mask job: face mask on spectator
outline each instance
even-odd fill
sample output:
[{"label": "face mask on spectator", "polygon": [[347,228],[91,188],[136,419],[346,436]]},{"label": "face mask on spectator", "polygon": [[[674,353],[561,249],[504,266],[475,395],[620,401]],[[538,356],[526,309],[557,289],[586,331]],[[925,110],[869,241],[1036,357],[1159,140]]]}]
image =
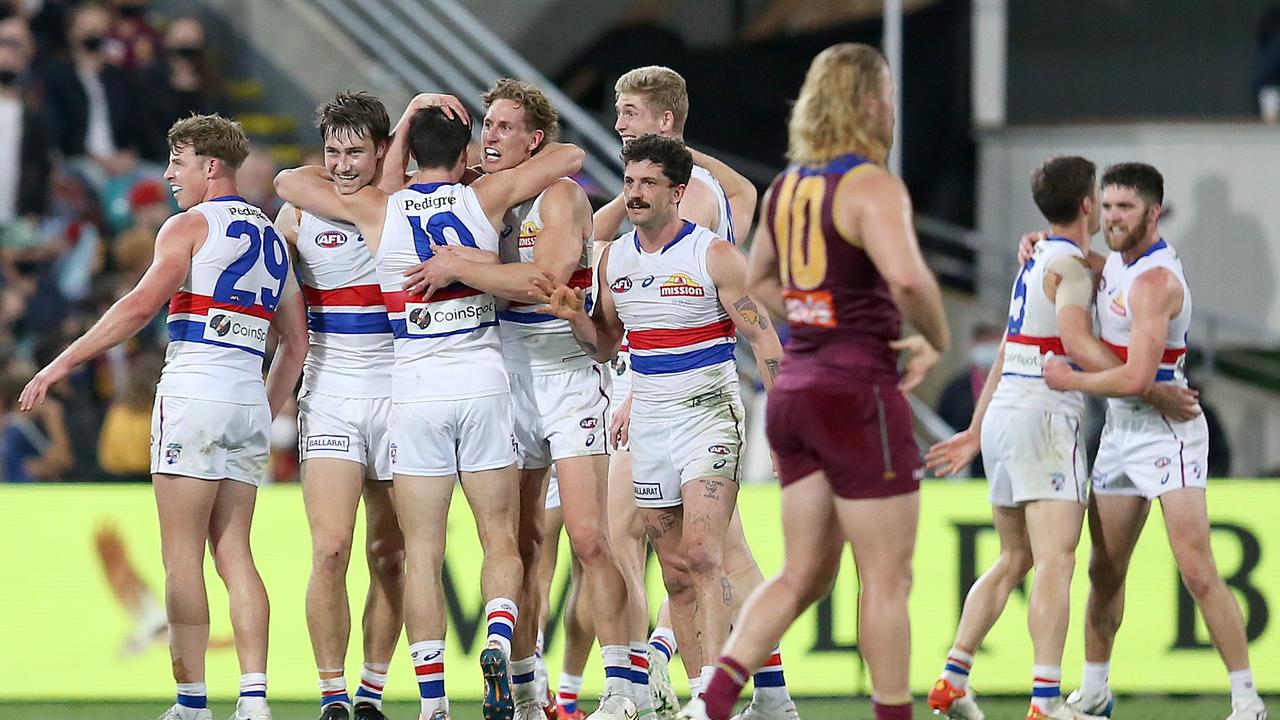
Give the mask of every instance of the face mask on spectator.
[{"label": "face mask on spectator", "polygon": [[15,71],[10,69],[0,69],[0,87],[9,87],[16,83],[19,74]]},{"label": "face mask on spectator", "polygon": [[194,60],[200,57],[203,52],[204,48],[200,46],[177,46],[170,49],[170,52],[179,58],[190,61]]},{"label": "face mask on spectator", "polygon": [[89,36],[81,40],[81,44],[84,49],[89,52],[97,52],[103,48],[104,38],[101,36]]},{"label": "face mask on spectator", "polygon": [[972,365],[984,369],[988,369],[995,361],[999,352],[999,343],[983,342],[972,346],[970,352],[970,361]]}]

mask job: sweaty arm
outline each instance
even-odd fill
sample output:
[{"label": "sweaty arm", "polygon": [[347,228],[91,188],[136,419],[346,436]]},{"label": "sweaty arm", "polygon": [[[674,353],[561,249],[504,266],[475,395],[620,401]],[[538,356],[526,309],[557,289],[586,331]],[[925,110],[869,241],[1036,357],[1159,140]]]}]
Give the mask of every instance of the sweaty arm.
[{"label": "sweaty arm", "polygon": [[495,228],[501,229],[503,216],[509,208],[518,203],[535,196],[553,184],[560,178],[577,173],[581,168],[586,153],[576,145],[561,143],[549,143],[528,160],[515,167],[489,174],[474,181],[470,186],[475,192],[485,213]]},{"label": "sweaty arm", "polygon": [[1175,276],[1164,268],[1156,268],[1143,273],[1134,281],[1129,294],[1129,310],[1132,320],[1127,359],[1121,364],[1099,371],[1078,373],[1057,371],[1052,379],[1046,373],[1046,381],[1055,389],[1078,390],[1091,394],[1113,397],[1143,396],[1151,388],[1167,341],[1169,320],[1180,311],[1183,300],[1182,289]]},{"label": "sweaty arm", "polygon": [[[775,321],[787,319],[777,251],[771,232],[766,223],[762,222],[756,227],[750,249],[747,276],[747,291],[774,317]],[[766,205],[769,196],[767,192],[765,198]]]},{"label": "sweaty arm", "polygon": [[1121,361],[1109,349],[1094,337],[1092,330],[1092,308],[1095,289],[1092,272],[1086,263],[1077,257],[1059,256],[1047,267],[1044,277],[1044,292],[1054,302],[1060,337],[1067,355],[1080,367],[1087,371],[1100,371],[1119,365]]},{"label": "sweaty arm", "polygon": [[458,252],[446,261],[442,254],[425,262],[429,266],[445,261],[444,275],[432,279],[432,285],[458,281],[476,289],[514,301],[531,302],[530,290],[532,278],[546,277],[558,284],[568,283],[582,256],[582,249],[591,232],[591,208],[584,191],[574,180],[560,179],[546,191],[539,207],[543,226],[535,242],[532,262],[499,263],[495,264],[466,259]]},{"label": "sweaty arm", "polygon": [[[542,309],[568,322],[576,340],[586,353],[598,362],[607,362],[616,356],[625,332],[610,291],[603,289],[590,315],[584,308],[585,290],[567,287],[564,283],[553,283],[540,276],[532,281],[533,297],[538,301],[547,304]],[[598,268],[601,277],[607,277],[606,272],[609,253],[607,248],[602,255]]]},{"label": "sweaty arm", "polygon": [[272,417],[276,416],[292,395],[309,349],[309,339],[305,303],[292,271],[286,281],[281,300],[271,322],[271,329],[275,331],[278,341],[266,381],[267,395]]},{"label": "sweaty arm", "polygon": [[201,246],[208,232],[207,220],[198,211],[190,210],[168,218],[157,234],[153,262],[135,287],[112,305],[86,333],[70,345],[32,379],[19,397],[22,409],[27,410],[42,402],[50,386],[64,378],[77,367],[117,344],[133,336],[151,321],[162,307],[182,285],[190,271],[192,258]]},{"label": "sweaty arm", "polygon": [[709,247],[707,257],[708,272],[715,283],[719,300],[737,329],[750,344],[766,391],[771,390],[779,372],[783,351],[775,330],[755,300],[747,293],[747,260],[740,250],[723,240],[715,240]]},{"label": "sweaty arm", "polygon": [[740,237],[745,237],[755,213],[758,192],[754,184],[746,178],[718,159],[690,147],[695,163],[705,168],[722,187],[729,205],[733,224]]},{"label": "sweaty arm", "polygon": [[377,252],[386,215],[387,194],[371,185],[347,195],[339,193],[322,166],[304,166],[280,172],[275,179],[275,190],[283,200],[297,208],[319,216],[355,225],[365,239],[368,248],[371,253]]},{"label": "sweaty arm", "polygon": [[940,353],[946,352],[950,339],[937,280],[924,262],[911,219],[912,208],[905,184],[881,168],[873,167],[843,181],[837,192],[834,210],[837,225],[847,237],[860,238],[873,263],[889,286],[894,301],[909,323]]}]

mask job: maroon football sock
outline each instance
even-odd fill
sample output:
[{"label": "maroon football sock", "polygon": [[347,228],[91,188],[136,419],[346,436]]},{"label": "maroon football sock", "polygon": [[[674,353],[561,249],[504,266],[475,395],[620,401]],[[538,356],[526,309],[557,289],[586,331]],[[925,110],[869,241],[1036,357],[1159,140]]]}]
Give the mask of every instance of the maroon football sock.
[{"label": "maroon football sock", "polygon": [[717,660],[715,670],[711,679],[703,689],[701,697],[705,704],[708,717],[712,720],[728,720],[738,699],[744,685],[750,675],[749,671],[731,657],[723,656]]}]

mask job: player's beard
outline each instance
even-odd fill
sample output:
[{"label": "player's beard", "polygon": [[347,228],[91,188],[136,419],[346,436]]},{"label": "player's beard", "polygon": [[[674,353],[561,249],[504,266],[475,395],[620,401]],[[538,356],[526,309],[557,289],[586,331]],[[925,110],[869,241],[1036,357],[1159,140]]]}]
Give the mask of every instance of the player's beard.
[{"label": "player's beard", "polygon": [[1107,244],[1110,249],[1117,252],[1125,252],[1137,246],[1146,237],[1149,227],[1149,219],[1146,213],[1144,213],[1140,222],[1135,227],[1125,234],[1123,238],[1118,242],[1114,242],[1114,236],[1108,231],[1106,234]]}]

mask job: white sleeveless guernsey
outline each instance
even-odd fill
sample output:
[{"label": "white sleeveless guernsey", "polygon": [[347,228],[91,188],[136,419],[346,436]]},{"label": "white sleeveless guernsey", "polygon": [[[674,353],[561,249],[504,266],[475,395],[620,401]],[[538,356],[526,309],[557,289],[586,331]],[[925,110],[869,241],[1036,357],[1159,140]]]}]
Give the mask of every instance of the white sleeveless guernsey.
[{"label": "white sleeveless guernsey", "polygon": [[[1156,382],[1173,382],[1186,387],[1186,378],[1184,372],[1187,339],[1192,313],[1192,297],[1180,262],[1175,251],[1160,239],[1140,257],[1126,265],[1119,252],[1112,252],[1107,258],[1097,296],[1097,309],[1103,342],[1122,359],[1127,359],[1131,322],[1127,305],[1131,286],[1142,273],[1157,268],[1164,268],[1171,272],[1182,286],[1183,296],[1181,311],[1169,323],[1165,347],[1155,377]],[[1114,411],[1155,411],[1149,405],[1133,398],[1110,398],[1108,407]]]},{"label": "white sleeveless guernsey", "polygon": [[[508,371],[531,375],[555,374],[592,366],[594,362],[575,341],[567,322],[551,315],[534,311],[536,305],[512,301],[507,308],[499,312],[501,337]],[[543,228],[540,210],[545,191],[532,200],[510,209],[507,221],[520,231],[511,233],[500,242],[500,262],[533,262],[535,243]],[[577,267],[568,282],[569,287],[589,289],[592,285],[591,244],[589,240],[584,245]]]},{"label": "white sleeveless guernsey", "polygon": [[716,223],[709,229],[717,236],[736,246],[736,238],[734,230],[731,209],[724,189],[708,170],[696,164],[692,166],[691,181],[697,181],[707,185],[717,200],[718,212]]},{"label": "white sleeveless guernsey", "polygon": [[303,390],[344,398],[381,398],[390,396],[393,361],[393,340],[391,326],[376,275],[373,258],[358,230],[352,225],[328,220],[303,211],[298,229],[297,250],[300,262],[298,270],[307,307],[310,348],[304,365]]},{"label": "white sleeveless guernsey", "polygon": [[672,241],[653,254],[642,250],[635,230],[617,239],[609,249],[605,283],[628,335],[635,403],[647,405],[686,401],[703,394],[730,389],[737,392],[737,373],[733,354],[736,336],[735,326],[720,303],[714,283],[707,268],[707,251],[716,234],[687,221]]},{"label": "white sleeveless guernsey", "polygon": [[280,301],[290,269],[288,249],[265,214],[239,196],[225,196],[193,206],[208,222],[208,236],[192,260],[189,276],[169,303],[167,359],[157,389],[158,395],[257,405],[266,401],[263,368],[268,328]]},{"label": "white sleeveless guernsey", "polygon": [[498,252],[498,234],[487,217],[474,191],[465,185],[441,182],[413,185],[390,196],[381,243],[375,258],[376,270],[393,331],[395,352],[391,391],[394,403],[466,399],[510,392],[502,355],[494,297],[458,283],[440,290],[430,298],[408,294],[402,290],[403,272],[434,255],[431,247],[449,244]]},{"label": "white sleeveless guernsey", "polygon": [[1083,253],[1077,245],[1066,238],[1052,236],[1036,245],[1033,255],[1020,271],[1011,294],[1002,376],[991,402],[992,407],[1018,407],[1081,412],[1084,407],[1084,394],[1077,392],[1061,392],[1050,389],[1043,381],[1043,367],[1047,353],[1052,352],[1055,356],[1068,359],[1059,333],[1056,304],[1044,291],[1045,274],[1052,263],[1064,256],[1083,259]]}]

